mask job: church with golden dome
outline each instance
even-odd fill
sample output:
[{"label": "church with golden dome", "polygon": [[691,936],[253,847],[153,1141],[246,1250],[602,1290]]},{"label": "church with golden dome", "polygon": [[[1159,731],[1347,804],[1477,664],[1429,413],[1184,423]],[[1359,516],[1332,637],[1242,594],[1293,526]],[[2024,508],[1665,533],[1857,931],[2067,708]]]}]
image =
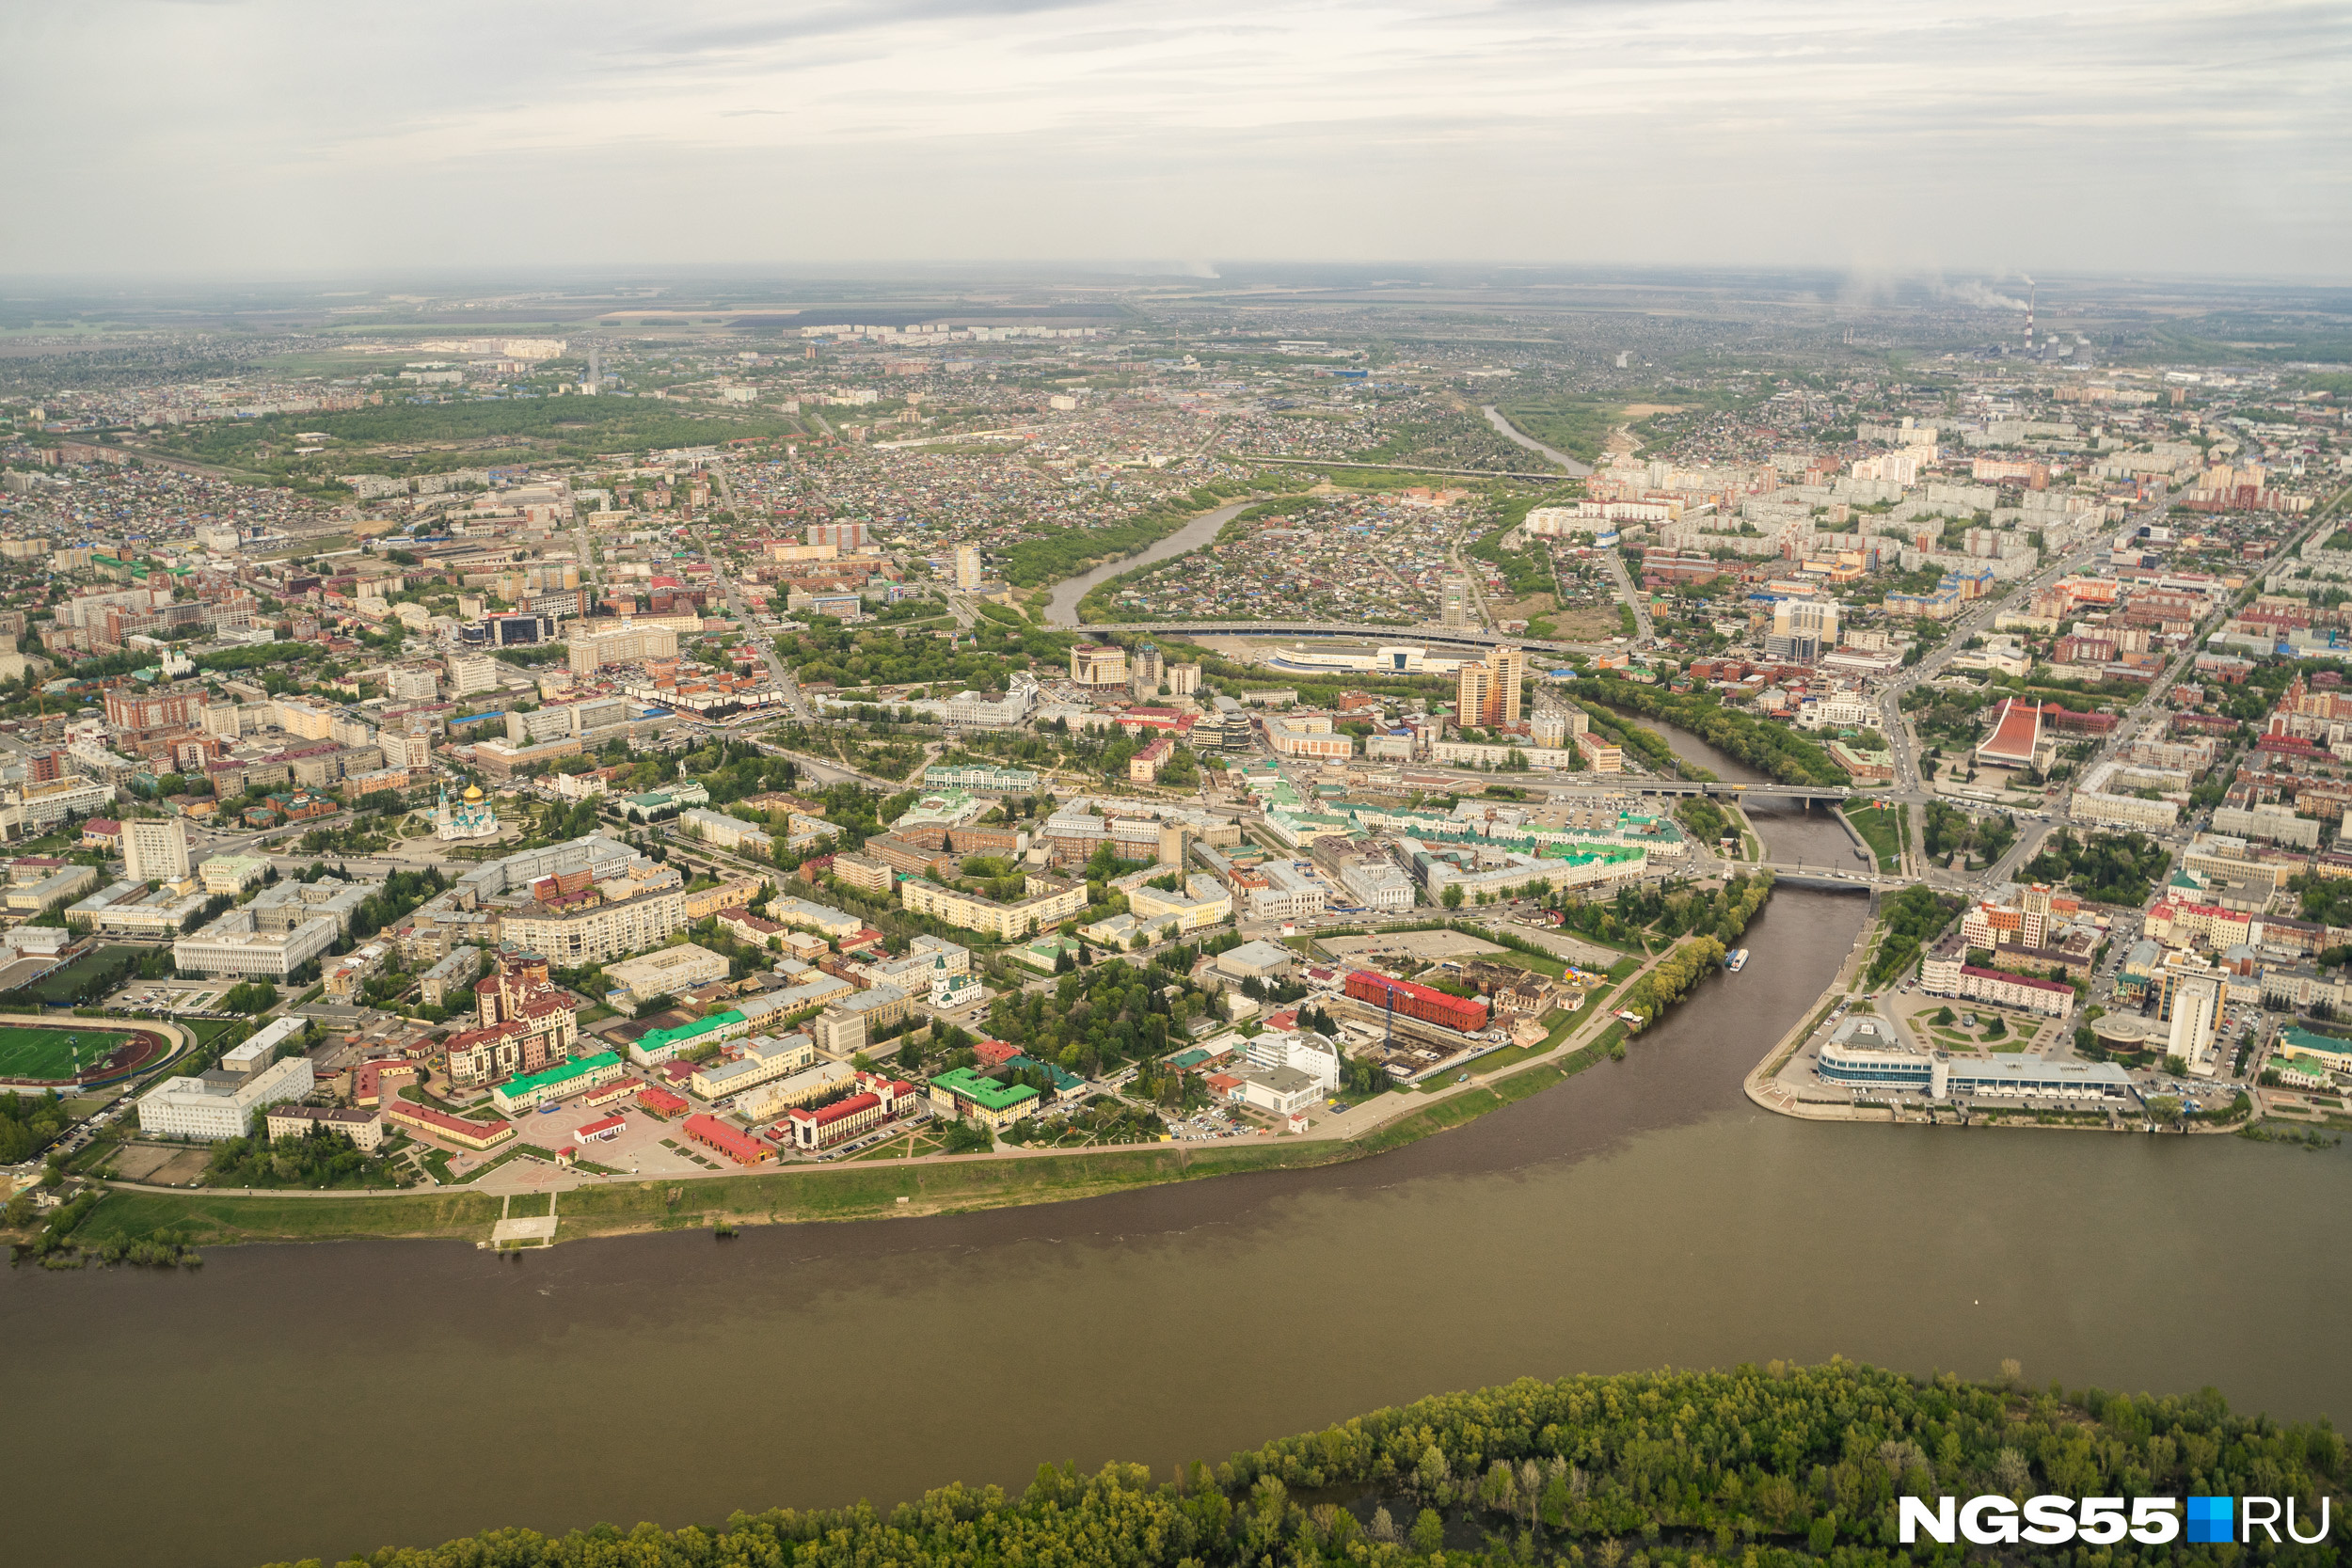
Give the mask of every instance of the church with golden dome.
[{"label": "church with golden dome", "polygon": [[444,841],[479,839],[498,836],[500,827],[495,810],[478,785],[469,784],[460,799],[452,801],[445,785],[440,789],[436,816],[436,836]]}]

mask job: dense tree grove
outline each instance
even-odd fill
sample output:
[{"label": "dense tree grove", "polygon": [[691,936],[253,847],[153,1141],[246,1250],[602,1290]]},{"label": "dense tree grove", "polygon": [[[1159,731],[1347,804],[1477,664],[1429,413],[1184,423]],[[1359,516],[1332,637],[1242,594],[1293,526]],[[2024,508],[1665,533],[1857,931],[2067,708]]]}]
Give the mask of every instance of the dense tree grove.
[{"label": "dense tree grove", "polygon": [[39,1095],[0,1094],[0,1164],[19,1164],[54,1141],[64,1130],[69,1121],[59,1095],[54,1089]]},{"label": "dense tree grove", "polygon": [[1711,891],[1674,882],[1657,889],[1622,883],[1609,900],[1581,900],[1571,894],[1560,897],[1565,928],[1599,940],[1637,947],[1645,929],[1671,940],[1687,934],[1730,942],[1741,934],[1768,896],[1774,879],[1770,872],[1733,874],[1722,888]]},{"label": "dense tree grove", "polygon": [[993,1037],[1019,1045],[1032,1056],[1093,1078],[1105,1069],[1105,1065],[1160,1056],[1184,1039],[1183,1022],[1210,1006],[1206,994],[1157,966],[1136,968],[1122,960],[1112,960],[1059,976],[1051,991],[1007,991],[990,1005],[987,1027]]},{"label": "dense tree grove", "polygon": [[1867,982],[1874,990],[1909,972],[1924,949],[1959,911],[1960,902],[1944,903],[1925,883],[1911,885],[1884,904],[1882,916],[1886,933],[1872,961]]},{"label": "dense tree grove", "polygon": [[315,1124],[305,1132],[273,1138],[264,1132],[215,1144],[208,1164],[208,1180],[216,1187],[373,1188],[394,1184],[386,1162],[359,1150],[347,1134]]},{"label": "dense tree grove", "polygon": [[1823,747],[1800,732],[1723,705],[1711,692],[1677,693],[1663,687],[1638,684],[1606,676],[1577,681],[1571,689],[1581,699],[1635,712],[1682,727],[1731,757],[1757,768],[1778,783],[1842,787],[1850,783],[1848,775],[1833,761]]},{"label": "dense tree grove", "polygon": [[1639,1014],[1645,1025],[1690,992],[1699,980],[1721,965],[1727,955],[1723,942],[1708,935],[1681,945],[1629,986],[1615,1007]]},{"label": "dense tree grove", "polygon": [[[1537,1380],[1424,1400],[1270,1444],[1157,1483],[1148,1466],[1113,1463],[1093,1475],[1047,1465],[1021,1496],[957,1484],[897,1507],[738,1513],[715,1528],[599,1528],[552,1541],[522,1529],[350,1560],[375,1568],[833,1568],[1005,1563],[1166,1565],[1169,1568],[1249,1564],[1571,1564],[1578,1568],[1883,1568],[1963,1561],[1969,1547],[1897,1546],[1897,1497],[2293,1495],[2307,1529],[2325,1497],[2343,1521],[2345,1444],[2333,1429],[2233,1416],[2215,1392],[2179,1400],[1920,1380],[1837,1361],[1826,1366]],[[2236,1562],[2246,1548],[2181,1544],[2144,1548],[2128,1540],[2115,1547],[2005,1548],[2003,1560],[2089,1568]],[[2259,1545],[2257,1560],[2294,1568],[2337,1561],[2334,1546]]]},{"label": "dense tree grove", "polygon": [[1001,692],[1012,673],[1041,666],[1050,669],[1065,662],[1073,636],[1027,626],[1012,626],[987,618],[977,622],[971,633],[938,637],[910,634],[888,627],[853,627],[818,616],[806,630],[779,636],[774,646],[805,685],[829,683],[849,688],[930,682],[946,696],[966,688]]},{"label": "dense tree grove", "polygon": [[2141,833],[2099,833],[2079,841],[2063,826],[2048,838],[2042,848],[2019,873],[2026,879],[2053,883],[2067,882],[2079,896],[2090,902],[2134,907],[2147,903],[2155,880],[2165,875],[2171,858],[2166,846]]}]

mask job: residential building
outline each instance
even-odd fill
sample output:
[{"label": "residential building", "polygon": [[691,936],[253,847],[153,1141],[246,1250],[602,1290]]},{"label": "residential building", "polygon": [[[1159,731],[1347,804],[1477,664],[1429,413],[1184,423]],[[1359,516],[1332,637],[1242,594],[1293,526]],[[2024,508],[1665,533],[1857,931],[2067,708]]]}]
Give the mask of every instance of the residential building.
[{"label": "residential building", "polygon": [[293,1104],[273,1106],[264,1112],[264,1127],[270,1139],[306,1136],[314,1127],[347,1136],[361,1152],[372,1152],[380,1148],[384,1138],[385,1122],[381,1113],[355,1107],[320,1107]]},{"label": "residential building", "polygon": [[765,822],[751,822],[726,814],[697,807],[682,811],[677,819],[678,827],[694,836],[720,848],[734,850],[748,849],[763,855],[769,850],[771,832]]},{"label": "residential building", "polygon": [[896,874],[890,866],[855,853],[844,852],[834,855],[830,871],[844,885],[871,894],[887,895],[893,886]]},{"label": "residential building", "polygon": [[165,818],[133,818],[124,822],[122,836],[127,876],[131,880],[174,882],[185,880],[191,872],[184,818],[175,816]]},{"label": "residential building", "polygon": [[1928,958],[1921,962],[1921,990],[1929,993],[1978,1001],[2063,1018],[2073,1011],[2075,994],[2071,986],[2058,982],[2026,977],[1964,964],[1961,958]]},{"label": "residential building", "polygon": [[435,963],[419,977],[421,998],[426,1006],[439,1006],[453,989],[469,988],[477,978],[480,960],[480,951],[470,946],[459,946]]},{"label": "residential building", "polygon": [[683,886],[637,884],[617,880],[549,901],[540,900],[502,914],[498,927],[502,939],[544,956],[556,966],[568,969],[606,962],[650,948],[685,926]]},{"label": "residential building", "polygon": [[640,663],[652,658],[674,657],[677,651],[677,632],[664,626],[624,626],[614,630],[574,634],[568,641],[568,668],[576,674],[589,674],[605,666]]},{"label": "residential building", "polygon": [[1525,671],[1524,654],[1515,647],[1502,646],[1491,651],[1485,659],[1461,665],[1456,673],[1456,720],[1459,724],[1491,729],[1515,726],[1520,721]]}]

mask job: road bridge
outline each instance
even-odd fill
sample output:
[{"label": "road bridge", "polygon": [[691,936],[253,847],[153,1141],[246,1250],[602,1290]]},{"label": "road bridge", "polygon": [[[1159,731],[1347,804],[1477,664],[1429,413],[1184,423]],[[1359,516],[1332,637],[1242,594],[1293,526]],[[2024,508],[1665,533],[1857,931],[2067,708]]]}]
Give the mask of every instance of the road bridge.
[{"label": "road bridge", "polygon": [[1510,646],[1528,651],[1562,655],[1597,646],[1503,635],[1473,627],[1429,627],[1312,622],[1206,619],[1197,621],[1091,623],[1079,629],[1093,632],[1174,633],[1258,637],[1343,637],[1376,642],[1429,644],[1477,649]]},{"label": "road bridge", "polygon": [[1725,781],[1689,781],[1645,778],[1628,779],[1608,784],[1576,784],[1567,787],[1587,788],[1603,793],[1748,800],[1758,799],[1794,800],[1809,803],[1816,800],[1841,802],[1866,791],[1851,786],[1833,787],[1740,784]]}]

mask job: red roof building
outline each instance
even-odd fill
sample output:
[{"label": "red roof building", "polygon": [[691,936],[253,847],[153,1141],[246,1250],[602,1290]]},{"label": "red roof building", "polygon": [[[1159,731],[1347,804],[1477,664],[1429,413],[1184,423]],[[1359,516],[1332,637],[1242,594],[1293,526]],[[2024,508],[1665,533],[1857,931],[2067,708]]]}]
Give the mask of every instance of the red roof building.
[{"label": "red roof building", "polygon": [[739,1164],[754,1165],[772,1162],[775,1157],[773,1148],[731,1128],[707,1114],[698,1114],[688,1118],[683,1127],[688,1137],[725,1155]]},{"label": "red roof building", "polygon": [[688,1101],[663,1088],[647,1085],[638,1087],[636,1098],[638,1104],[645,1110],[665,1116],[674,1116],[688,1110]]},{"label": "red roof building", "polygon": [[972,1047],[980,1065],[984,1069],[993,1069],[1024,1053],[1021,1047],[994,1039],[981,1039]]},{"label": "red roof building", "polygon": [[626,1127],[626,1117],[618,1112],[581,1125],[575,1129],[575,1138],[580,1142],[607,1139],[617,1135]]},{"label": "red roof building", "polygon": [[1485,1000],[1459,998],[1427,987],[1366,971],[1351,972],[1344,987],[1346,996],[1401,1013],[1406,1016],[1466,1033],[1474,1033],[1485,1028],[1489,1015]]},{"label": "red roof building", "polygon": [[2030,767],[2041,735],[2042,714],[2039,705],[2006,699],[1991,736],[1975,750],[1978,761],[1998,766],[2018,768]]}]

